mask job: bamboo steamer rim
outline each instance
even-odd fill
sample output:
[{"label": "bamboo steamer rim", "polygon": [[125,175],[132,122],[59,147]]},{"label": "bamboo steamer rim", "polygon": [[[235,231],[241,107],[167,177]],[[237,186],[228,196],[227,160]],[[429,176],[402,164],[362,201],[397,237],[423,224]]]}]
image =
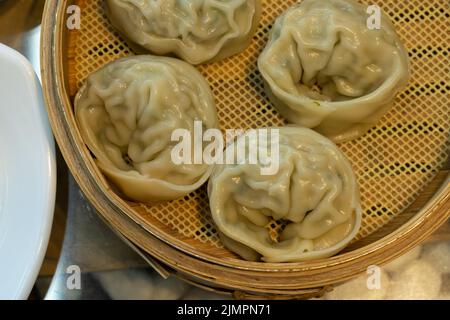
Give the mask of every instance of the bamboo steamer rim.
[{"label": "bamboo steamer rim", "polygon": [[83,150],[84,145],[80,137],[71,132],[70,115],[63,111],[71,107],[64,83],[63,64],[63,29],[65,25],[65,10],[68,0],[48,0],[44,9],[41,40],[41,54],[44,95],[54,134],[69,167],[81,189],[108,224],[117,230],[146,251],[172,267],[181,268],[188,257],[195,266],[183,269],[193,274],[198,271],[197,267],[206,268],[204,264],[208,261],[208,271],[200,275],[206,278],[211,271],[210,279],[214,271],[230,272],[230,270],[239,269],[245,274],[261,272],[270,274],[285,271],[288,278],[305,276],[294,284],[298,288],[307,288],[326,285],[347,279],[364,271],[367,266],[384,264],[407,251],[422,241],[443,223],[444,223],[450,214],[450,179],[448,175],[437,195],[425,207],[406,223],[390,234],[381,239],[366,246],[331,258],[301,263],[257,263],[230,259],[225,262],[213,256],[195,252],[195,248],[186,248],[183,243],[164,244],[162,254],[150,246],[150,236],[146,231],[158,237],[157,230],[143,230],[138,219],[134,225],[142,230],[133,230],[131,221],[125,228],[124,218],[117,220],[127,209],[126,204],[117,196],[97,181],[101,180],[92,164],[85,158]]}]

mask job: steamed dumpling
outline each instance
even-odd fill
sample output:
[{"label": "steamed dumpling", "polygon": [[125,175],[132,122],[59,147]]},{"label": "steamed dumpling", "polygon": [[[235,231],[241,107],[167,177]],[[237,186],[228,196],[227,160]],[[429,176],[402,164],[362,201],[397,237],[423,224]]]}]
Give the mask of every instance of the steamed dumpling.
[{"label": "steamed dumpling", "polygon": [[367,7],[352,0],[303,0],[300,4],[294,5],[277,19],[270,34],[269,42],[258,60],[259,69],[264,79],[268,95],[281,114],[289,121],[315,130],[337,142],[353,139],[363,134],[373,126],[389,108],[396,94],[406,85],[409,75],[407,53],[388,18],[382,13],[380,29],[369,30],[367,23],[369,16],[366,12]]},{"label": "steamed dumpling", "polygon": [[113,25],[130,40],[153,53],[162,55],[172,53],[192,64],[198,64],[224,58],[240,52],[247,48],[259,23],[260,9],[260,0],[127,0],[106,0],[108,15]]},{"label": "steamed dumpling", "polygon": [[[309,129],[297,127],[273,128],[279,130],[279,166],[276,173],[268,175],[262,174],[262,169],[267,163],[250,164],[249,158],[234,165],[226,164],[216,166],[210,179],[208,189],[212,216],[221,235],[222,241],[227,248],[248,260],[262,260],[268,262],[293,262],[328,257],[336,253],[349,243],[359,230],[361,219],[361,211],[358,187],[350,163],[336,146],[328,139]],[[275,221],[285,226],[278,238],[269,233],[269,227]],[[252,140],[251,135],[244,135],[226,148],[226,153],[243,139],[249,139],[249,145],[256,142]],[[276,141],[269,140],[267,150],[277,150],[271,147]]]},{"label": "steamed dumpling", "polygon": [[76,119],[83,139],[95,157],[98,165],[104,173],[125,195],[134,200],[145,201],[171,200],[187,194],[201,186],[209,178],[212,168],[205,164],[175,164],[171,158],[171,150],[177,142],[171,142],[172,132],[176,129],[186,129],[193,133],[194,121],[201,120],[205,129],[217,127],[217,118],[215,106],[210,88],[202,76],[195,68],[180,60],[165,57],[147,56],[132,56],[112,62],[89,76],[75,98],[75,109]]}]

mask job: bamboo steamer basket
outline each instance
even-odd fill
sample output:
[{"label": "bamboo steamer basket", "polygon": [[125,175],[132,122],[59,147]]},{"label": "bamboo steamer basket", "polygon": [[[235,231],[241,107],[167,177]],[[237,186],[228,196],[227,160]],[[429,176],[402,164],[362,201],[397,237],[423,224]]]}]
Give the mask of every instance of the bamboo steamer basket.
[{"label": "bamboo steamer basket", "polygon": [[[82,190],[108,225],[145,256],[152,265],[164,275],[173,274],[197,285],[229,293],[241,298],[260,297],[284,297],[305,298],[322,293],[330,286],[364,272],[369,265],[383,265],[421,242],[445,221],[450,214],[450,186],[448,152],[449,148],[450,58],[448,21],[450,10],[445,0],[374,1],[390,16],[409,52],[412,71],[411,83],[397,98],[391,111],[368,133],[359,139],[338,145],[352,162],[360,187],[364,213],[361,230],[353,242],[342,253],[330,258],[298,263],[264,263],[243,261],[222,246],[209,213],[206,191],[203,187],[182,199],[151,206],[147,204],[126,201],[119,196],[97,168],[89,151],[82,140],[73,115],[73,97],[87,75],[108,62],[132,54],[132,50],[115,31],[104,15],[102,0],[47,0],[43,18],[41,44],[42,80],[48,111],[54,134],[67,164]],[[256,60],[267,39],[267,34],[275,18],[296,1],[263,0],[263,13],[259,28],[250,47],[243,53],[216,63],[198,67],[209,83],[215,95],[221,128],[255,128],[286,123],[267,100],[256,65]],[[81,30],[69,30],[66,25],[70,5],[77,5],[81,10]]]}]

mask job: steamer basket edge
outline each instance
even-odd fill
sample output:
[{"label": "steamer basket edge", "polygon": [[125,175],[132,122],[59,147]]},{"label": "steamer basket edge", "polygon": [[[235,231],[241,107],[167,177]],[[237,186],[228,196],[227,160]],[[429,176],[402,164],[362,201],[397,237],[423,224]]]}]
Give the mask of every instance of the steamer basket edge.
[{"label": "steamer basket edge", "polygon": [[[65,10],[69,2],[65,0],[48,0],[46,6],[43,21],[41,54],[43,87],[48,110],[53,131],[66,161],[71,171],[84,193],[106,221],[132,241],[154,256],[158,256],[157,252],[146,244],[149,236],[146,232],[135,234],[122,226],[118,226],[119,222],[114,218],[120,215],[124,216],[124,210],[114,199],[115,195],[106,194],[112,190],[106,190],[100,185],[94,168],[87,162],[82,150],[84,146],[72,133],[66,112],[71,106],[66,90],[64,70],[64,52],[65,30],[64,25]],[[312,269],[320,282],[319,286],[333,283],[344,280],[364,271],[368,265],[385,263],[400,255],[423,240],[444,222],[450,214],[450,201],[449,178],[447,176],[440,191],[436,193],[434,199],[417,213],[414,217],[398,229],[385,237],[369,245],[332,258],[325,261],[298,264],[294,267],[284,265],[274,266],[274,271],[286,269],[304,275],[310,273]],[[308,283],[304,282],[295,284],[300,288],[316,287],[318,283]],[[163,256],[159,259],[164,262],[170,261]],[[175,259],[169,264],[176,264],[180,262]]]}]

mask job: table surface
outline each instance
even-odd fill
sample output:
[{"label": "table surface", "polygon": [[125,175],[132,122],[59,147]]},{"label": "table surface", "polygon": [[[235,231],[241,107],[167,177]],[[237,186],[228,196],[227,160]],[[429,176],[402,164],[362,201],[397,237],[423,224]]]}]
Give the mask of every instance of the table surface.
[{"label": "table surface", "polygon": [[[31,299],[218,299],[223,297],[193,287],[173,278],[165,280],[149,267],[146,262],[111,231],[100,219],[92,206],[87,202],[67,168],[61,155],[57,150],[58,179],[54,223],[47,253],[38,279],[31,295]],[[429,298],[450,299],[450,239],[450,229],[448,221],[428,243],[403,256],[382,271],[381,288],[367,289],[367,275],[339,287],[325,298],[341,299],[350,298],[369,298],[373,299],[392,298]],[[0,42],[18,50],[28,58],[39,76],[39,41],[41,16],[45,0],[0,0]],[[80,279],[71,277],[80,270]],[[426,272],[427,278],[422,277]]]}]

